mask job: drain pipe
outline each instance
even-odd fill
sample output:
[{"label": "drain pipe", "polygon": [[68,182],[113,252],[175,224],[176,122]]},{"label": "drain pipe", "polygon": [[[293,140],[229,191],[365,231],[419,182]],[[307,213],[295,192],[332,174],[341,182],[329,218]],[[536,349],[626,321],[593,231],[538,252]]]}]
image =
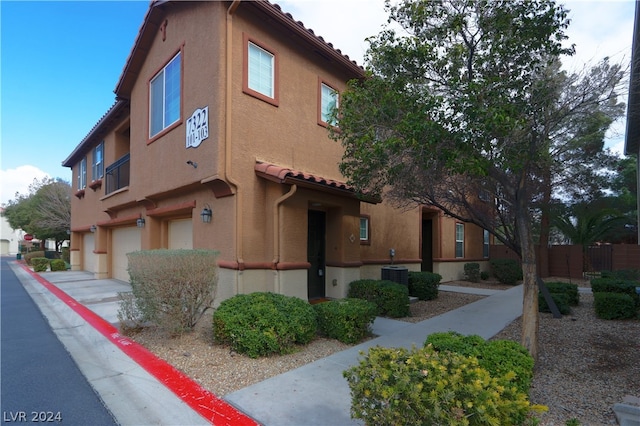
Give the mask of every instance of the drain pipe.
[{"label": "drain pipe", "polygon": [[[277,270],[278,263],[280,262],[280,221],[279,208],[282,203],[293,196],[297,190],[297,184],[292,184],[288,192],[279,197],[274,203],[273,208],[273,251],[274,257],[272,262],[274,270]],[[281,293],[280,280],[278,277],[277,285],[274,289],[276,293]]]},{"label": "drain pipe", "polygon": [[[240,186],[238,181],[233,178],[231,174],[232,158],[231,154],[232,140],[232,93],[233,65],[232,61],[233,57],[232,51],[233,47],[233,15],[240,5],[241,0],[234,0],[227,10],[226,21],[226,80],[225,103],[225,133],[224,174],[225,180],[235,188],[235,211],[236,233],[235,237],[236,253],[236,259],[239,271],[244,270],[243,249],[243,240],[242,199],[240,195]],[[238,294],[244,289],[239,285],[239,276],[236,282],[235,294]]]}]

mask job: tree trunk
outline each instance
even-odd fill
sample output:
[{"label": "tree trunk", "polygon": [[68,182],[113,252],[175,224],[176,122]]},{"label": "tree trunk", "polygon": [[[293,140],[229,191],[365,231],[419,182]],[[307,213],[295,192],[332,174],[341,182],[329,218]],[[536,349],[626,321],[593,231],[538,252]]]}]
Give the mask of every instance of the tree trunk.
[{"label": "tree trunk", "polygon": [[522,267],[523,277],[523,305],[522,328],[522,344],[536,361],[538,356],[538,332],[539,326],[538,295],[536,257],[531,228],[531,221],[526,208],[520,207],[516,213],[517,230],[521,244]]}]

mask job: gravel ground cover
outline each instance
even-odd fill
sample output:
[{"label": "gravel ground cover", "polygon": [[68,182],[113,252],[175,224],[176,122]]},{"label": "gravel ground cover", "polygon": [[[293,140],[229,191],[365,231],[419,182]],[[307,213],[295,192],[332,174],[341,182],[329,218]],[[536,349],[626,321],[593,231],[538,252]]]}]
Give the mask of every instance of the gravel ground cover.
[{"label": "gravel ground cover", "polygon": [[[637,358],[640,353],[640,321],[606,321],[595,318],[592,295],[582,293],[580,297],[580,306],[574,307],[571,314],[555,320],[551,314],[540,314],[540,349],[531,394],[531,402],[549,406],[549,412],[542,415],[541,426],[564,425],[566,421],[575,418],[583,425],[603,425],[616,424],[612,406],[628,395],[640,396],[640,363]],[[205,388],[217,395],[222,396],[250,385],[322,358],[350,347],[335,340],[319,338],[292,354],[255,359],[233,352],[227,347],[216,344],[212,339],[210,316],[202,319],[196,331],[174,338],[169,338],[150,329],[134,334],[132,338],[192,378]],[[412,317],[401,319],[410,322],[418,322],[478,300],[484,296],[440,291],[437,300],[417,302],[411,305]],[[520,341],[521,321],[517,319],[494,338]],[[478,283],[456,282],[444,284],[499,289],[505,289],[503,285],[487,281]],[[587,282],[578,282],[579,286],[589,287]]]}]

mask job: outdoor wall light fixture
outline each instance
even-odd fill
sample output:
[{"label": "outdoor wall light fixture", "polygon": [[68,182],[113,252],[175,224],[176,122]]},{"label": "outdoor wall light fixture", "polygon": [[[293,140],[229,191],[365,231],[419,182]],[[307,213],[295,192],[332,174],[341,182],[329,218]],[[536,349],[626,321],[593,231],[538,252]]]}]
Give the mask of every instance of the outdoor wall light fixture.
[{"label": "outdoor wall light fixture", "polygon": [[97,229],[96,225],[91,225],[90,228],[90,232],[95,233]]},{"label": "outdoor wall light fixture", "polygon": [[138,228],[143,228],[145,225],[145,219],[141,216],[137,219],[136,224]]},{"label": "outdoor wall light fixture", "polygon": [[200,215],[203,223],[210,223],[212,219],[212,210],[208,204],[205,204],[205,206],[202,211]]},{"label": "outdoor wall light fixture", "polygon": [[188,160],[186,163],[192,166],[194,169],[198,167],[198,164],[195,162],[191,160]]}]

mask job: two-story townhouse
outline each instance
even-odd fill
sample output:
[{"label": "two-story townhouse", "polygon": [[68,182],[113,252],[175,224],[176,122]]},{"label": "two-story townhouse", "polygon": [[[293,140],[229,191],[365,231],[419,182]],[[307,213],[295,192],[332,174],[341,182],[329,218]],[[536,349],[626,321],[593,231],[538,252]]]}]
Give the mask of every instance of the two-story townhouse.
[{"label": "two-story townhouse", "polygon": [[338,167],[344,149],[328,137],[329,115],[347,81],[365,75],[362,68],[269,1],[176,2],[158,1],[151,3],[115,90],[117,101],[62,164],[72,169],[76,192],[72,200],[71,268],[92,271],[96,276],[128,280],[126,253],[136,250],[162,248],[203,248],[219,250],[219,298],[255,291],[271,291],[303,298],[345,297],[348,283],[359,278],[380,278],[380,269],[391,262],[390,249],[395,251],[394,263],[415,270],[431,270],[443,274],[445,281],[460,278],[463,263],[487,258],[482,230],[443,216],[440,211],[419,207],[409,211],[396,209],[380,200],[360,196],[345,183]]}]

